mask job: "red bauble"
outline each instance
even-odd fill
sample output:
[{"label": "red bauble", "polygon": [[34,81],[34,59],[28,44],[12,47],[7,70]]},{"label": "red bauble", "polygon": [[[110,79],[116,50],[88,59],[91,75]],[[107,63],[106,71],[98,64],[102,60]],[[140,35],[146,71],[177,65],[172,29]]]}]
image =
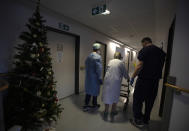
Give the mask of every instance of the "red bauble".
[{"label": "red bauble", "polygon": [[40,52],[44,52],[44,48],[40,48]]},{"label": "red bauble", "polygon": [[37,74],[33,73],[32,72],[32,76],[35,76]]},{"label": "red bauble", "polygon": [[56,97],[55,101],[58,102],[59,101],[57,97]]}]

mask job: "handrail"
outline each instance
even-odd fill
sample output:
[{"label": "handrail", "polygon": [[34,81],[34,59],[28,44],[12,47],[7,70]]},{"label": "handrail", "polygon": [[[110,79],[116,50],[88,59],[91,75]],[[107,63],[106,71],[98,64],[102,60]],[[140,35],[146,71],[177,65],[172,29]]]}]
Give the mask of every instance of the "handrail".
[{"label": "handrail", "polygon": [[6,90],[8,88],[8,84],[2,87],[0,87],[0,92]]},{"label": "handrail", "polygon": [[168,83],[165,83],[166,88],[167,87],[170,87],[175,89],[179,91],[186,92],[184,93],[189,93],[189,90],[184,88],[179,87]]},{"label": "handrail", "polygon": [[4,77],[12,75],[14,73],[0,73],[0,77]]}]

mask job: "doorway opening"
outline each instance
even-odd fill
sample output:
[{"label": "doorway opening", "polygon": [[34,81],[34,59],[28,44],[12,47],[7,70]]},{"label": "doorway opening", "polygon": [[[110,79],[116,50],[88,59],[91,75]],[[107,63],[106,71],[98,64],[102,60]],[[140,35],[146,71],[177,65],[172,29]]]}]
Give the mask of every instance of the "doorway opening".
[{"label": "doorway opening", "polygon": [[169,75],[170,71],[171,59],[172,53],[173,43],[174,37],[174,33],[175,27],[176,17],[175,17],[169,30],[168,40],[167,51],[166,59],[165,64],[165,69],[163,79],[163,85],[161,99],[159,112],[159,116],[162,117],[164,108],[164,104],[166,91],[165,83],[167,83],[167,79]]},{"label": "doorway opening", "polygon": [[107,50],[107,45],[104,43],[97,41],[95,42],[101,44],[101,50],[102,64],[103,68],[102,75],[104,78],[106,71],[106,64]]}]

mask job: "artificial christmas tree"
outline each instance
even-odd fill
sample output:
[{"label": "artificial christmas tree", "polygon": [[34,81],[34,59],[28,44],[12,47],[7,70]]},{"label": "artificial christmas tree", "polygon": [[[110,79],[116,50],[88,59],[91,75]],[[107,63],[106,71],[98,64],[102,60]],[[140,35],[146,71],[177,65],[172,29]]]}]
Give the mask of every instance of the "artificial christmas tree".
[{"label": "artificial christmas tree", "polygon": [[20,38],[23,42],[16,47],[17,51],[14,62],[13,74],[10,78],[9,83],[10,81],[10,87],[6,107],[6,123],[8,128],[14,125],[18,125],[22,126],[22,130],[32,129],[36,130],[40,127],[45,123],[50,123],[57,120],[57,116],[61,113],[62,109],[58,103],[58,99],[56,96],[57,93],[55,89],[55,82],[53,78],[53,73],[51,59],[50,54],[50,50],[47,45],[46,29],[44,24],[45,20],[41,16],[39,11],[40,1],[38,0],[36,9],[33,15],[29,20],[29,21],[26,25],[29,31],[21,33]]}]

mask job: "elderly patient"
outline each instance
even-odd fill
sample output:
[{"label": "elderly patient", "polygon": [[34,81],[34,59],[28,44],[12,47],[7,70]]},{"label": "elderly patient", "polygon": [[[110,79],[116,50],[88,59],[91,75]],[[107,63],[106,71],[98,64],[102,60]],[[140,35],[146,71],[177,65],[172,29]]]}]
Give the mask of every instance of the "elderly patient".
[{"label": "elderly patient", "polygon": [[116,106],[119,100],[121,85],[123,76],[125,79],[129,79],[129,76],[125,66],[125,63],[122,61],[121,60],[122,58],[121,53],[117,52],[114,55],[114,59],[109,61],[109,62],[106,73],[104,81],[103,92],[102,97],[102,101],[103,101],[105,105],[104,116],[104,120],[107,120],[109,112],[109,105],[112,105],[111,114],[111,116],[117,115]]}]

